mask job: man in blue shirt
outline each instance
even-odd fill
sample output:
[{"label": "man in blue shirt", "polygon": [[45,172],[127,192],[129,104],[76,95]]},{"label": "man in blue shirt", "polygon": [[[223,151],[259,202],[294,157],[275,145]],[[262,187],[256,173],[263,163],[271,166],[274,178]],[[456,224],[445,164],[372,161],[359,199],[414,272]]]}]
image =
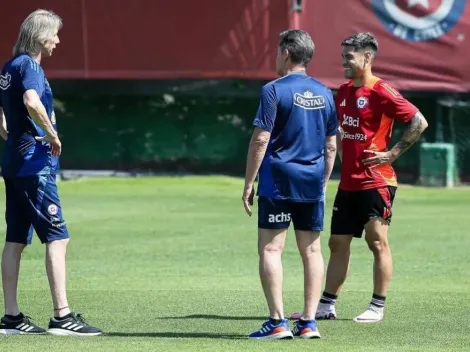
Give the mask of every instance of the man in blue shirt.
[{"label": "man in blue shirt", "polygon": [[[297,337],[306,338],[320,338],[314,317],[321,294],[324,270],[319,237],[323,227],[325,189],[332,171],[336,154],[336,135],[338,124],[332,92],[324,85],[306,74],[306,68],[314,53],[314,45],[308,33],[300,30],[289,30],[281,33],[276,62],[276,71],[282,77],[263,86],[258,110],[254,123],[255,127],[248,151],[244,190],[242,198],[246,212],[251,216],[253,203],[255,179],[259,171],[258,200],[258,244],[260,277],[269,308],[271,318],[258,330],[249,336],[257,339],[280,339]],[[284,316],[282,297],[282,283],[283,277],[281,256],[287,232],[292,220],[298,247],[304,266],[304,311],[291,332]]]},{"label": "man in blue shirt", "polygon": [[22,250],[31,243],[34,228],[41,242],[46,244],[46,266],[54,308],[53,316],[50,320],[48,332],[55,335],[92,336],[102,334],[100,330],[84,322],[83,318],[70,310],[66,295],[66,250],[69,239],[67,227],[64,220],[56,183],[56,175],[59,170],[59,157],[61,153],[61,143],[57,131],[52,92],[40,63],[42,58],[51,56],[54,49],[59,42],[58,32],[62,25],[62,19],[51,11],[37,10],[29,15],[21,25],[18,39],[11,59],[5,63],[1,72],[0,83],[0,115],[2,119],[1,135],[6,141],[2,164],[2,175],[4,179],[6,199],[6,241],[2,258],[2,268],[5,314],[0,321],[0,334],[39,334],[47,331],[37,326],[31,319],[20,312],[17,300],[17,286]]}]

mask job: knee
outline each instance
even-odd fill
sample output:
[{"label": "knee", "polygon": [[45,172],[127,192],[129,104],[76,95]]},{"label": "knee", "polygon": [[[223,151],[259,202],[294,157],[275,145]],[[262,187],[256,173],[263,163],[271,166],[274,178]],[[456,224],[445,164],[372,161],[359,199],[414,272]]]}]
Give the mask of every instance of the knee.
[{"label": "knee", "polygon": [[27,244],[18,243],[10,242],[6,242],[4,247],[3,254],[6,255],[21,255],[23,251],[27,246]]},{"label": "knee", "polygon": [[350,250],[350,243],[349,239],[345,237],[331,236],[328,243],[331,254],[345,254],[345,255],[349,254]]},{"label": "knee", "polygon": [[375,255],[379,255],[389,249],[387,240],[383,239],[370,239],[372,240],[367,240],[367,243],[369,248],[372,252]]},{"label": "knee", "polygon": [[299,252],[301,256],[304,260],[320,254],[321,256],[321,248],[320,241],[318,240],[304,247],[299,247]]},{"label": "knee", "polygon": [[284,243],[266,243],[268,244],[260,245],[258,247],[258,251],[260,256],[269,255],[281,255],[283,251],[284,247]]}]

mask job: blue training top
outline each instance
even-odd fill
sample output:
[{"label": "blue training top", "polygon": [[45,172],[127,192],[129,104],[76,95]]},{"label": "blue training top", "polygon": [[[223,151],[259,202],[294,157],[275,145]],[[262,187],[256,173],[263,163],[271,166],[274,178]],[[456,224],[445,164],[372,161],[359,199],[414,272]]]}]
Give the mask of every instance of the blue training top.
[{"label": "blue training top", "polygon": [[8,137],[3,155],[2,166],[2,174],[7,177],[15,177],[52,174],[59,172],[59,158],[52,155],[49,142],[36,142],[35,136],[42,136],[46,134],[31,118],[23,101],[23,94],[28,90],[33,89],[37,92],[55,130],[57,130],[53,102],[53,94],[42,68],[33,58],[26,54],[19,54],[10,59],[4,66],[1,72],[0,83],[0,105],[3,109],[6,118]]},{"label": "blue training top", "polygon": [[315,202],[323,199],[324,174],[325,164],[324,153],[326,136],[336,135],[338,123],[332,92],[323,84],[303,72],[294,72],[266,84],[262,89],[259,107],[253,125],[272,133],[265,156],[259,171],[259,178],[258,195],[272,199],[280,199],[298,202]]}]

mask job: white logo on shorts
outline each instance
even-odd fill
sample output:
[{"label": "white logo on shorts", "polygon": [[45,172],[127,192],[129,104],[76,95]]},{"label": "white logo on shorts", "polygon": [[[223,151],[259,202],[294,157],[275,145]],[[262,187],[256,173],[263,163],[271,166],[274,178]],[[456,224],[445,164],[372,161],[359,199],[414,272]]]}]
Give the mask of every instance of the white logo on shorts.
[{"label": "white logo on shorts", "polygon": [[286,213],[288,214],[282,212],[282,213],[276,215],[274,214],[269,214],[269,223],[276,223],[287,222],[291,220],[291,215],[290,213]]},{"label": "white logo on shorts", "polygon": [[47,210],[50,215],[56,215],[58,211],[58,207],[54,204],[50,204],[52,205],[49,205]]}]

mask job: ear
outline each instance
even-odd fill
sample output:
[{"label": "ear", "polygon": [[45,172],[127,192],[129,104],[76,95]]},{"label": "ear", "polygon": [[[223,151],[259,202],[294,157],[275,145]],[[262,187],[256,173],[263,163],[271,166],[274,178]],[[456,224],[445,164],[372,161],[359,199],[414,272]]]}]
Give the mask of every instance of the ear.
[{"label": "ear", "polygon": [[365,57],[365,63],[366,65],[371,63],[373,59],[373,53],[369,51],[367,51],[367,53],[366,51],[364,55]]},{"label": "ear", "polygon": [[284,49],[282,53],[282,57],[284,58],[284,61],[286,61],[290,58],[290,54],[288,50],[289,49]]}]

